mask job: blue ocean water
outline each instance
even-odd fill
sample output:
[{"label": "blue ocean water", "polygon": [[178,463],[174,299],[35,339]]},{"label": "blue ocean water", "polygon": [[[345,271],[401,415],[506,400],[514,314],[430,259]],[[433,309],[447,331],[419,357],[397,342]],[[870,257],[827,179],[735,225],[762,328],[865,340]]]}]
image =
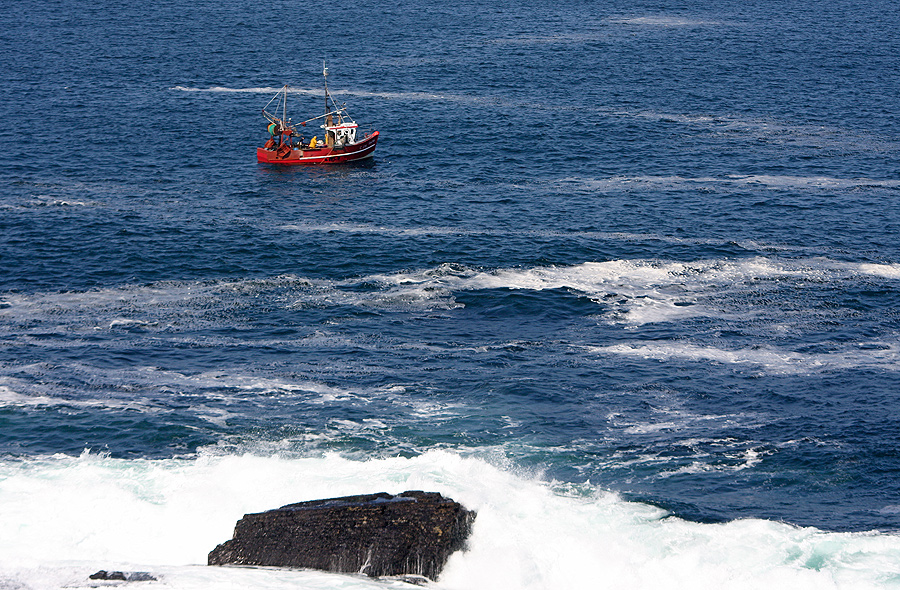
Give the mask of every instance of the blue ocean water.
[{"label": "blue ocean water", "polygon": [[[354,2],[347,5],[174,1],[133,4],[13,1],[0,17],[0,359],[0,588],[80,587],[92,571],[135,564],[161,573],[171,587],[369,587],[374,581],[313,573],[198,568],[243,513],[330,495],[413,489],[440,490],[480,512],[470,549],[452,560],[440,588],[890,587],[900,583],[900,421],[900,205],[900,12],[890,2],[584,2]],[[329,87],[364,129],[381,131],[375,158],[356,165],[283,169],[256,164],[254,151],[267,138],[260,108],[287,82],[296,120],[320,113],[323,59],[329,64]]]}]

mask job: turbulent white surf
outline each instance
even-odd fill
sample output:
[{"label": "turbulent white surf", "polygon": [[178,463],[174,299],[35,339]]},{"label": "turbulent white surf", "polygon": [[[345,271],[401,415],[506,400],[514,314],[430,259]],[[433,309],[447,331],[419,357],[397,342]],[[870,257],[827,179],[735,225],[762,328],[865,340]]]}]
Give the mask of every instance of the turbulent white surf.
[{"label": "turbulent white surf", "polygon": [[302,457],[285,454],[223,454],[212,447],[189,459],[125,460],[87,452],[78,457],[56,456],[0,462],[0,538],[9,539],[0,558],[0,588],[40,589],[97,587],[87,576],[99,570],[140,571],[156,576],[163,587],[190,590],[208,588],[408,588],[398,581],[378,581],[359,576],[262,568],[205,567],[207,552],[231,536],[235,522],[244,514],[305,500],[377,491],[398,492],[410,489],[440,491],[479,513],[466,551],[454,554],[440,578],[428,587],[447,590],[509,589],[536,590],[566,588],[693,589],[741,588],[808,589],[888,587],[900,582],[900,537],[877,533],[832,533],[751,518],[722,524],[699,524],[672,517],[659,508],[623,500],[614,494],[590,486],[544,482],[539,474],[516,472],[500,459],[431,451],[417,457],[354,461],[334,455]]}]

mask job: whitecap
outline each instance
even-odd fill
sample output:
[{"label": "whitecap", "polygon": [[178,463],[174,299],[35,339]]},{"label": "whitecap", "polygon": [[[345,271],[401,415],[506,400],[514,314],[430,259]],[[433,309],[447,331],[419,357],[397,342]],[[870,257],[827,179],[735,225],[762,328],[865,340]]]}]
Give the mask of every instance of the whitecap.
[{"label": "whitecap", "polygon": [[864,263],[857,266],[862,273],[885,278],[894,279],[900,279],[900,264],[882,264]]}]

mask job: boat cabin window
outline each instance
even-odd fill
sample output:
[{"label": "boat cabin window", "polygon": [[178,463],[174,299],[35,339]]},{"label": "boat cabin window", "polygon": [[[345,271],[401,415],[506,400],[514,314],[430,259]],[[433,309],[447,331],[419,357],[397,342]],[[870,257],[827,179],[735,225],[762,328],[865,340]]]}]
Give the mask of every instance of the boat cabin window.
[{"label": "boat cabin window", "polygon": [[329,134],[333,134],[335,145],[340,146],[347,144],[354,143],[356,138],[356,128],[339,128],[329,132]]}]

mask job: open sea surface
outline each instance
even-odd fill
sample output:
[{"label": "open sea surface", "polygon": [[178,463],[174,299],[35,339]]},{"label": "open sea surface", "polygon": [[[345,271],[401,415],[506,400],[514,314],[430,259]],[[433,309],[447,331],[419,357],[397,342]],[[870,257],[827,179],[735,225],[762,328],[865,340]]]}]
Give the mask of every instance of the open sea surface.
[{"label": "open sea surface", "polygon": [[[440,492],[479,512],[467,552],[454,554],[434,590],[900,588],[900,26],[900,5],[889,1],[643,0],[485,3],[472,0],[320,3],[177,0],[134,3],[8,0],[0,18],[0,589],[88,588],[96,570],[147,571],[159,580],[132,584],[147,589],[411,589],[402,582],[320,572],[205,566],[207,552],[228,538],[241,515],[315,498],[416,489]],[[282,168],[256,164],[255,149],[268,137],[260,110],[283,84],[290,84],[294,121],[320,114],[323,58],[328,61],[330,89],[362,127],[382,133],[374,159],[353,166]]]}]

